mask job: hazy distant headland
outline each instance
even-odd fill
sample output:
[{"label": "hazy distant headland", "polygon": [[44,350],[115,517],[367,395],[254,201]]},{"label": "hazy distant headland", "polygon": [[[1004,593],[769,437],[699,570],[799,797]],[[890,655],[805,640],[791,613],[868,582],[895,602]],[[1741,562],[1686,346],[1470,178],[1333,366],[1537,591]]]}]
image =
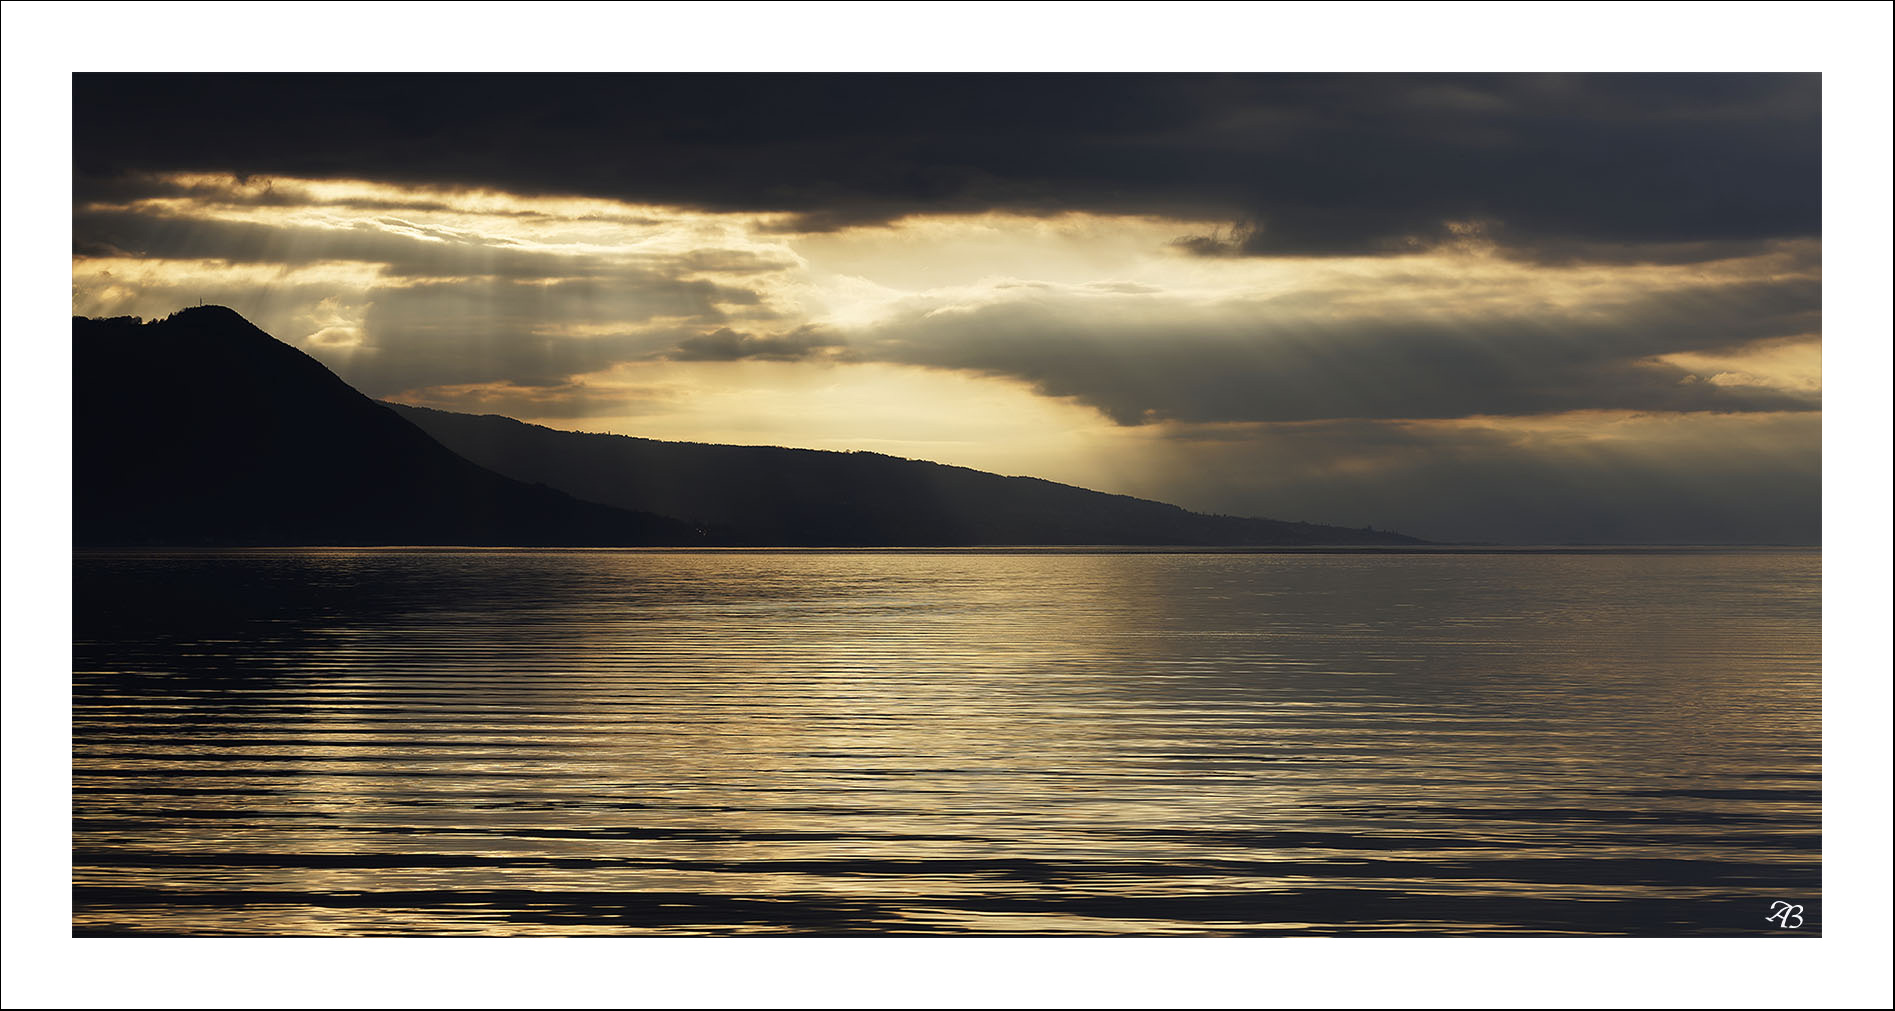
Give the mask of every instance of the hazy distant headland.
[{"label": "hazy distant headland", "polygon": [[1079,544],[1172,545],[1408,545],[1425,543],[1400,534],[1262,519],[1198,514],[1159,502],[1097,492],[1030,477],[1007,477],[966,468],[870,453],[670,442],[616,435],[564,432],[493,415],[477,416],[395,404],[388,405],[459,455],[510,477],[554,487],[591,502],[694,519],[722,542],[757,545],[972,545]]},{"label": "hazy distant headland", "polygon": [[1193,513],[1175,506],[1066,485],[874,454],[683,443],[556,431],[495,416],[475,416],[373,402],[308,355],[266,334],[229,308],[203,305],[146,324],[135,318],[74,319],[74,536],[76,545],[206,545],[835,546],[1128,545],[1156,546],[1394,546],[1426,543],[1392,532]]}]

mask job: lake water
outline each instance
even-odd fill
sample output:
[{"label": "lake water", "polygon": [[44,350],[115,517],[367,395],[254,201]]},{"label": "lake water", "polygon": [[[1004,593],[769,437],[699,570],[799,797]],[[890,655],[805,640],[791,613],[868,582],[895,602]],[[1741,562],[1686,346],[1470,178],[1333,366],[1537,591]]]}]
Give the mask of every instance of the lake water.
[{"label": "lake water", "polygon": [[1816,935],[1820,934],[1820,555],[1813,551],[1305,553],[448,551],[312,551],[84,554],[75,557],[74,932],[81,934],[436,935],[877,934]]}]

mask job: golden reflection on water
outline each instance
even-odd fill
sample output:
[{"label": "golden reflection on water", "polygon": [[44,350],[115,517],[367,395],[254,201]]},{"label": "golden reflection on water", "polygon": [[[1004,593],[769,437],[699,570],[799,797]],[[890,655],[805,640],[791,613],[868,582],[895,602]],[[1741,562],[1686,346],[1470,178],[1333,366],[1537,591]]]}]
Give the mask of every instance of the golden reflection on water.
[{"label": "golden reflection on water", "polygon": [[79,556],[76,562],[75,930],[84,933],[1471,933],[1768,934],[1764,913],[1777,897],[1803,904],[1816,933],[1820,860],[1819,556],[1812,552],[1332,555],[901,552],[780,553],[299,551]]}]

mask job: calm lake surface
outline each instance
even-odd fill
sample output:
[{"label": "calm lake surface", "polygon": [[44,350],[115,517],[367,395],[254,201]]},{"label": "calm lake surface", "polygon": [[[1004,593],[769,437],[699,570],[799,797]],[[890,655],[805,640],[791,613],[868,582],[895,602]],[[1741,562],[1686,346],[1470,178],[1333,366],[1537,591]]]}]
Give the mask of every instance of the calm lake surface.
[{"label": "calm lake surface", "polygon": [[[77,934],[435,935],[876,934],[1816,935],[1820,933],[1820,555],[1814,551],[1295,554],[302,550],[75,556],[74,929]],[[1767,919],[1778,900],[1802,907],[1800,928]]]}]

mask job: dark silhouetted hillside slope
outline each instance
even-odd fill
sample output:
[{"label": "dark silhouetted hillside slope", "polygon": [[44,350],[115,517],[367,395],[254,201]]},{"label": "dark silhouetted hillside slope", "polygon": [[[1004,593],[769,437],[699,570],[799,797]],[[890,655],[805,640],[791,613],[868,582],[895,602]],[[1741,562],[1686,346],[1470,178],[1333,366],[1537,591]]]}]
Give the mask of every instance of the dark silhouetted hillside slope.
[{"label": "dark silhouetted hillside slope", "polygon": [[351,388],[314,359],[262,332],[229,308],[207,306],[183,310],[162,321],[140,324],[136,319],[74,320],[74,540],[78,545],[453,545],[621,545],[702,543],[695,529],[673,520],[576,500],[565,493],[503,477],[455,455],[406,420]]},{"label": "dark silhouetted hillside slope", "polygon": [[872,454],[666,442],[621,436],[562,432],[497,416],[476,416],[394,404],[389,405],[456,452],[502,474],[555,487],[583,499],[683,518],[710,528],[713,538],[732,543],[820,546],[925,545],[1395,545],[1424,543],[1401,534],[1298,523],[1197,514],[1170,505],[1023,477],[1006,477],[964,468]]}]

